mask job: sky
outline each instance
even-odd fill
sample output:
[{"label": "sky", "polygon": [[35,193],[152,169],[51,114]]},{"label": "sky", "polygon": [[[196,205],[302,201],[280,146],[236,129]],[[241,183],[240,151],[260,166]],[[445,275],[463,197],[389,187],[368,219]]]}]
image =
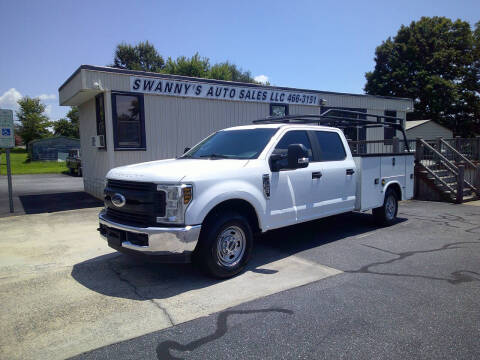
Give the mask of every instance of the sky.
[{"label": "sky", "polygon": [[402,24],[406,25],[425,16],[441,16],[468,21],[472,26],[480,20],[480,0],[463,0],[341,1],[263,0],[221,1],[131,1],[68,0],[46,1],[0,0],[0,108],[17,109],[16,101],[22,96],[40,97],[47,107],[46,113],[53,121],[63,117],[70,108],[58,106],[58,87],[82,64],[105,66],[112,63],[116,45],[122,42],[132,44],[147,40],[153,44],[164,58],[193,55],[196,51],[202,56],[210,58],[211,63],[229,61],[252,73],[258,80],[269,81],[272,85],[339,92],[363,93],[366,72],[374,69],[374,49],[386,39],[395,35]]}]

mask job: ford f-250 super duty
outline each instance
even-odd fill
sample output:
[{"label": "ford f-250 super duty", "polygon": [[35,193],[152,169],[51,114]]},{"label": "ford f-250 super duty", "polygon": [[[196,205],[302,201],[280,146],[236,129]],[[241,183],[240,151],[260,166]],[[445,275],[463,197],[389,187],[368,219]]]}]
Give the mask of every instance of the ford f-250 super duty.
[{"label": "ford f-250 super duty", "polygon": [[338,128],[286,121],[264,121],[252,125],[234,127],[215,132],[178,158],[123,166],[110,170],[106,176],[105,205],[99,216],[100,232],[112,248],[130,254],[141,254],[159,261],[187,261],[191,259],[210,275],[222,278],[230,277],[242,271],[251,256],[255,234],[299,223],[346,212],[373,210],[373,216],[382,224],[391,224],[397,216],[398,201],[411,198],[413,194],[413,156],[410,152],[353,156],[343,132]]}]

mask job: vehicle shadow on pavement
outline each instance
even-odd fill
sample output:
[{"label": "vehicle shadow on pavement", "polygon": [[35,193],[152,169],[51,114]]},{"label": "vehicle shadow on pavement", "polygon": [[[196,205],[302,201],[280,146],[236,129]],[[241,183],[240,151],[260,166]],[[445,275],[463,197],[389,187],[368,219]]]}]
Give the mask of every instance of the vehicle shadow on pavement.
[{"label": "vehicle shadow on pavement", "polygon": [[20,195],[19,198],[24,210],[25,214],[34,214],[55,212],[88,208],[99,207],[103,206],[103,202],[83,191],[76,192],[67,192],[32,195]]},{"label": "vehicle shadow on pavement", "polygon": [[[137,300],[165,299],[185,292],[210,286],[223,281],[206,277],[193,264],[163,264],[142,262],[126,255],[115,253],[97,257],[74,265],[71,274],[74,279],[87,288],[104,295]],[[245,271],[266,274],[273,274],[279,272],[268,268],[268,264],[283,259],[300,252],[327,244],[347,237],[360,235],[378,229],[370,214],[349,213],[297,225],[269,232],[261,236],[255,243],[253,255]],[[339,222],[349,226],[338,226]],[[407,219],[398,219],[399,223]]]}]

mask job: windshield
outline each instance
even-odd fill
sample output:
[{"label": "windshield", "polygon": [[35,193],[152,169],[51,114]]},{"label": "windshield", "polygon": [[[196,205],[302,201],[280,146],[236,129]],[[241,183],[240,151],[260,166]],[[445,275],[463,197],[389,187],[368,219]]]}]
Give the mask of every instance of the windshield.
[{"label": "windshield", "polygon": [[258,157],[265,147],[277,129],[273,128],[258,128],[256,129],[234,130],[220,131],[213,134],[205,139],[200,143],[183,155],[181,158],[216,158],[239,159],[253,159]]}]

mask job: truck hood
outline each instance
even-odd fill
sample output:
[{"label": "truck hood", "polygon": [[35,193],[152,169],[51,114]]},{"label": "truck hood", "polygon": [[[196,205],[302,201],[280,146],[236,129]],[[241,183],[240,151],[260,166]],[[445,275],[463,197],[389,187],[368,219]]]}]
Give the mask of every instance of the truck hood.
[{"label": "truck hood", "polygon": [[213,177],[215,173],[227,171],[233,171],[243,167],[249,162],[246,160],[214,159],[216,160],[206,159],[168,159],[163,160],[147,162],[118,167],[110,170],[106,175],[107,179],[123,180],[130,181],[154,182],[158,183],[163,182],[169,182],[177,183],[188,177],[188,181],[193,181],[197,177],[202,177],[207,174]]}]

